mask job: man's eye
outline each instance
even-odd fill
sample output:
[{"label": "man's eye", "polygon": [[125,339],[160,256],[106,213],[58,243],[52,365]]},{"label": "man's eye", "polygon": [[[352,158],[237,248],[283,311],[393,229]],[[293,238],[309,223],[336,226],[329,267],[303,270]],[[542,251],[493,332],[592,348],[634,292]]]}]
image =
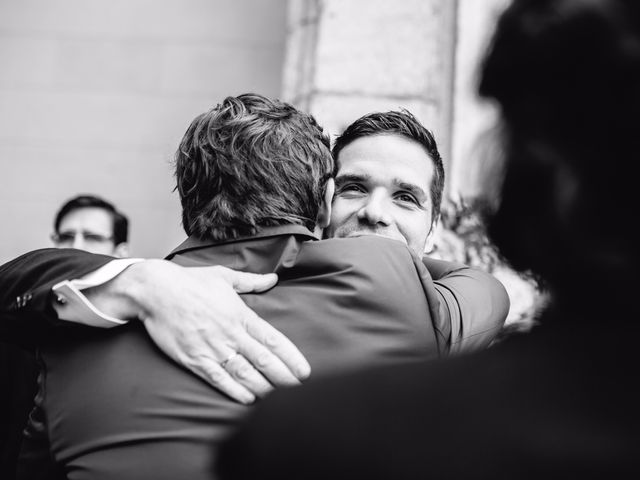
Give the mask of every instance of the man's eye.
[{"label": "man's eye", "polygon": [[110,238],[100,234],[89,233],[85,233],[84,236],[85,240],[91,242],[97,242],[95,243],[101,242],[105,242],[110,240]]},{"label": "man's eye", "polygon": [[340,193],[347,192],[363,192],[366,190],[361,185],[357,184],[347,184],[342,186],[341,186],[339,190]]},{"label": "man's eye", "polygon": [[56,236],[56,240],[61,243],[71,243],[73,242],[75,238],[75,234],[67,233],[61,233]]},{"label": "man's eye", "polygon": [[410,203],[418,205],[420,204],[416,197],[411,194],[407,193],[398,193],[395,198],[400,201],[406,203]]}]

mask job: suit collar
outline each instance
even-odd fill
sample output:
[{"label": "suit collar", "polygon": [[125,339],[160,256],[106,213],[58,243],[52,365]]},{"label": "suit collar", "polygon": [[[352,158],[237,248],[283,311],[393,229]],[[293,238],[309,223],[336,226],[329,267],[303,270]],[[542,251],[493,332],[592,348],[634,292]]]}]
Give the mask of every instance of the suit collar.
[{"label": "suit collar", "polygon": [[320,239],[304,226],[291,224],[293,225],[287,225],[261,228],[256,235],[244,236],[233,239],[225,240],[205,240],[192,236],[189,237],[171,252],[165,259],[170,259],[179,254],[182,254],[188,251],[198,249],[259,239],[263,239],[271,237],[290,235],[305,237],[304,240],[318,240]]}]

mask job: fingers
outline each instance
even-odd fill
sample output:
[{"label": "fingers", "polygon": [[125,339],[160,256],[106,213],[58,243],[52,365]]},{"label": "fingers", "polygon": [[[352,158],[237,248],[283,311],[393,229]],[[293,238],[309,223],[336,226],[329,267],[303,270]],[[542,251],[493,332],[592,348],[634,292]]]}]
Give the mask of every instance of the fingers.
[{"label": "fingers", "polygon": [[[215,357],[222,357],[221,349],[212,348],[211,344],[204,340],[208,337],[199,335],[199,330],[178,333],[171,329],[166,328],[166,324],[157,322],[150,318],[143,319],[147,331],[158,347],[170,357],[214,387],[220,390],[235,400],[244,404],[249,404],[256,400],[253,390],[238,381],[224,369],[220,363],[224,359]],[[257,385],[254,390],[261,393],[264,389],[263,383],[239,371],[238,376],[246,376],[252,383]],[[224,347],[228,353],[230,348]],[[263,378],[263,382],[267,383]]]},{"label": "fingers", "polygon": [[263,319],[252,312],[245,322],[245,327],[249,337],[247,341],[241,345],[240,352],[272,383],[277,386],[295,385],[309,376],[311,371],[311,367],[299,349],[283,334]]},{"label": "fingers", "polygon": [[[223,379],[225,386],[230,384],[224,376],[211,378],[212,374],[220,373],[216,366],[222,367],[233,379],[254,395],[261,397],[272,390],[274,386],[288,386],[297,385],[309,375],[310,369],[307,361],[297,349],[287,338],[266,322],[250,311],[252,317],[248,324],[264,323],[262,328],[255,326],[251,329],[260,332],[266,329],[269,334],[261,333],[262,338],[278,338],[270,342],[274,352],[251,335],[247,329],[239,328],[229,332],[226,342],[221,343],[219,337],[204,335],[198,340],[205,345],[198,346],[198,354],[192,349],[187,352],[189,364],[187,368],[202,371],[198,374],[218,389]],[[276,353],[282,350],[286,352],[294,351],[285,355],[291,367],[284,363]],[[232,394],[224,388],[226,394]],[[183,347],[183,353],[187,350]]]},{"label": "fingers", "polygon": [[[273,390],[273,386],[265,378],[241,353],[234,352],[221,362],[217,361],[210,357],[199,356],[196,362],[187,362],[188,368],[213,386],[241,403],[248,404],[254,402],[256,397],[263,397]],[[291,376],[293,382],[297,383],[296,378]]]},{"label": "fingers", "polygon": [[[220,390],[238,402],[245,404],[252,404],[257,396],[245,387],[240,379],[251,376],[247,371],[248,369],[242,364],[240,360],[234,361],[239,365],[234,369],[235,373],[228,371],[224,368],[216,361],[212,359],[208,359],[208,361],[201,361],[197,364],[192,365],[190,369],[199,376],[216,388]],[[254,384],[260,384],[262,388],[257,388],[253,391],[261,396],[267,393],[271,386],[262,378],[262,382],[252,378]],[[231,361],[227,363],[227,368],[231,368]],[[245,363],[249,364],[244,360]]]},{"label": "fingers", "polygon": [[[213,386],[239,402],[250,403],[258,396],[263,396],[275,386],[295,385],[310,374],[310,367],[301,352],[286,337],[265,321],[260,318],[242,301],[237,292],[250,292],[271,288],[277,281],[277,274],[261,275],[237,272],[224,267],[181,268],[171,265],[171,270],[155,282],[144,305],[144,313],[141,317],[151,337],[162,351]],[[224,368],[220,365],[235,352],[241,354],[229,359]]]},{"label": "fingers", "polygon": [[214,267],[220,270],[219,271],[220,275],[229,283],[230,283],[236,292],[240,293],[263,292],[273,287],[279,279],[275,273],[263,274],[257,274],[237,271],[229,269],[225,267]]},{"label": "fingers", "polygon": [[227,361],[221,364],[222,368],[236,381],[250,390],[254,394],[259,397],[263,397],[274,388],[265,378],[261,373],[257,371],[254,367],[243,355],[239,353],[234,355]]}]

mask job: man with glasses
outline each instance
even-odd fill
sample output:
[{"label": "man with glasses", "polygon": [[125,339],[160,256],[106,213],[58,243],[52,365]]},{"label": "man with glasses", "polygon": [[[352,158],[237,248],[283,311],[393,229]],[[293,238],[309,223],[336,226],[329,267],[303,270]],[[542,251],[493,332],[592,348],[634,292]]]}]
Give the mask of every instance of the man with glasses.
[{"label": "man with glasses", "polygon": [[79,195],[67,201],[60,209],[56,215],[54,223],[54,232],[51,237],[55,246],[59,248],[75,248],[93,253],[104,254],[119,257],[128,257],[128,219],[110,203],[98,197],[91,195]]},{"label": "man with glasses", "polygon": [[[128,257],[128,219],[109,202],[92,195],[79,195],[65,202],[54,217],[54,233],[50,236],[56,248],[73,248],[93,253],[119,257]],[[0,384],[6,393],[0,399],[0,411],[3,415],[0,419],[0,478],[13,478],[15,461],[20,443],[21,433],[32,405],[36,389],[37,368],[35,359],[31,352],[0,342]]]}]

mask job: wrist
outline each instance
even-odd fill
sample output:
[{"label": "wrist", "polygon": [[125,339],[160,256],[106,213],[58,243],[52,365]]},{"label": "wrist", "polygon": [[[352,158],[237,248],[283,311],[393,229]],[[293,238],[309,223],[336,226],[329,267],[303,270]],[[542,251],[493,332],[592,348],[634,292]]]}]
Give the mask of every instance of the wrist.
[{"label": "wrist", "polygon": [[131,266],[121,274],[121,281],[114,283],[114,296],[120,298],[130,311],[135,311],[135,317],[141,320],[149,318],[162,302],[163,283],[168,278],[173,278],[177,274],[176,269],[181,268],[171,262],[159,259],[149,259]]},{"label": "wrist", "polygon": [[92,303],[101,311],[116,318],[137,319],[145,318],[153,303],[151,282],[162,263],[170,263],[162,260],[146,260],[129,266],[114,278],[101,285],[84,290],[83,292]]}]

